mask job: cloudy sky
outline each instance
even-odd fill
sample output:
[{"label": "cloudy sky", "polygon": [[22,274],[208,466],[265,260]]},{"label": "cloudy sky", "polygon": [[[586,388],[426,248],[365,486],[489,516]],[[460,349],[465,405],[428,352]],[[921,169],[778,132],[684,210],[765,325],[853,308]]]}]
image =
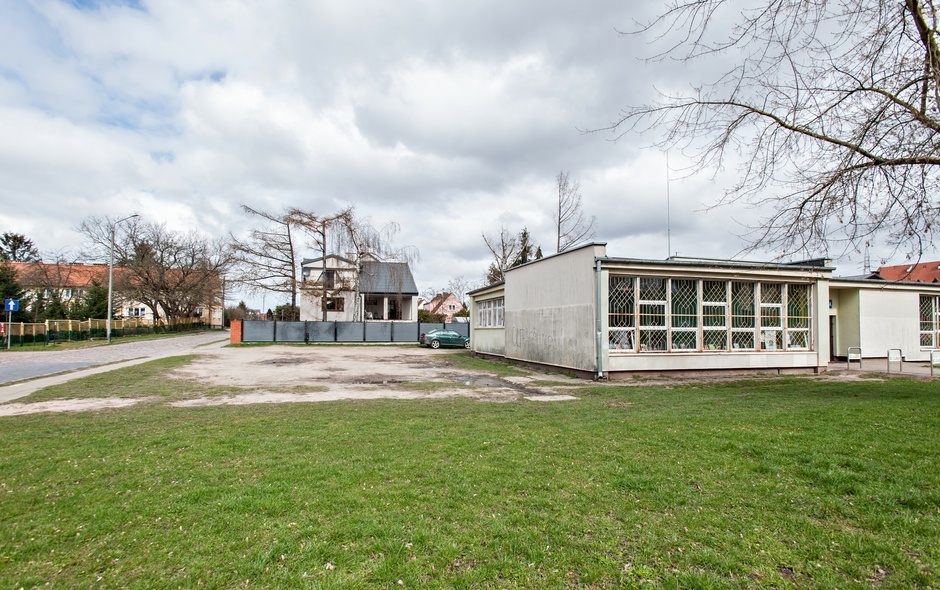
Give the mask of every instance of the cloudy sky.
[{"label": "cloudy sky", "polygon": [[[623,107],[648,100],[657,89],[687,87],[692,75],[680,64],[651,65],[640,59],[651,51],[642,38],[619,35],[660,8],[661,2],[537,0],[453,2],[442,0],[50,0],[17,0],[0,4],[0,230],[27,234],[43,252],[79,250],[82,238],[73,228],[88,215],[126,216],[134,213],[177,230],[195,229],[211,236],[242,233],[254,222],[238,208],[242,204],[274,212],[293,206],[325,215],[350,205],[378,226],[394,220],[402,227],[394,245],[417,247],[421,258],[414,268],[420,290],[445,286],[453,276],[479,281],[491,259],[480,234],[527,228],[546,253],[553,252],[554,177],[563,169],[580,182],[587,214],[597,216],[596,236],[612,256],[665,258],[668,179],[673,254],[732,257],[744,247],[734,220],[747,221],[755,214],[742,210],[702,211],[732,182],[734,170],[680,180],[678,171],[667,175],[666,154],[646,147],[651,137],[628,136],[614,142],[609,134],[582,132],[607,126]],[[673,169],[683,165],[680,155],[669,154]]]}]

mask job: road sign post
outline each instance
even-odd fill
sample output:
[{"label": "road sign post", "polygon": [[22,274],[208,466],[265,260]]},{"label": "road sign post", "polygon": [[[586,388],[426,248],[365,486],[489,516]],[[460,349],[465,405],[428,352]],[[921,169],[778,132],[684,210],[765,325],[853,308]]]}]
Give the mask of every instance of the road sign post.
[{"label": "road sign post", "polygon": [[19,299],[6,299],[4,302],[4,309],[8,312],[7,333],[7,349],[10,350],[11,343],[12,313],[19,310]]}]

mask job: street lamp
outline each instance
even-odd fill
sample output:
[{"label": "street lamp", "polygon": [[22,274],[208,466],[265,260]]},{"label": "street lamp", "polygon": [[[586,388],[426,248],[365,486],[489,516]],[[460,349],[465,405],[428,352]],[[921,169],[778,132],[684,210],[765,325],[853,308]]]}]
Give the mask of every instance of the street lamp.
[{"label": "street lamp", "polygon": [[107,316],[107,324],[106,333],[107,343],[111,344],[112,317],[113,281],[113,272],[114,252],[115,234],[116,226],[120,223],[134,218],[138,218],[138,213],[121,219],[110,225],[110,245],[109,266],[108,289]]}]

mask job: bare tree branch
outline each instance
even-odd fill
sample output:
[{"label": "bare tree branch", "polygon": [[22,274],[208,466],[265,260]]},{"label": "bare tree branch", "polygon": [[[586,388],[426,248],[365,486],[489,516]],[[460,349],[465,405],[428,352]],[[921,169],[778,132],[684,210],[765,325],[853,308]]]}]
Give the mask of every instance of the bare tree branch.
[{"label": "bare tree branch", "polygon": [[658,101],[626,109],[606,130],[618,138],[629,132],[662,131],[657,147],[680,150],[692,160],[691,171],[718,170],[731,159],[740,162],[740,178],[715,205],[746,204],[769,212],[748,235],[752,247],[772,247],[786,252],[829,253],[831,248],[856,249],[877,237],[917,258],[936,242],[940,187],[940,49],[936,24],[939,12],[932,1],[847,0],[839,3],[822,0],[779,0],[739,10],[737,23],[729,34],[718,32],[735,6],[725,0],[675,0],[657,17],[633,33],[651,36],[667,48],[653,54],[652,61],[671,59],[693,62],[712,55],[740,56],[735,65],[711,82],[684,93],[662,93]]},{"label": "bare tree branch", "polygon": [[556,231],[556,252],[561,252],[583,241],[594,237],[594,227],[596,223],[596,216],[586,218],[583,209],[582,196],[580,192],[580,183],[577,181],[571,182],[567,171],[560,171],[556,177],[557,197],[556,210],[552,213]]}]

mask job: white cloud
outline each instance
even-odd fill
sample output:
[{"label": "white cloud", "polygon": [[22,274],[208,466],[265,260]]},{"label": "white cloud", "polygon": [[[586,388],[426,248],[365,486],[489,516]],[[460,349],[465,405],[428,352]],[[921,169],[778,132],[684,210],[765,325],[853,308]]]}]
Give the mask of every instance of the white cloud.
[{"label": "white cloud", "polygon": [[[0,230],[26,233],[43,250],[77,249],[82,237],[71,231],[85,216],[140,213],[145,220],[216,236],[242,232],[250,219],[238,210],[241,203],[274,211],[293,206],[327,213],[351,204],[378,224],[396,220],[402,228],[396,243],[418,247],[423,257],[417,268],[419,287],[444,286],[451,277],[481,278],[490,260],[480,234],[498,231],[502,222],[515,231],[525,226],[548,254],[554,241],[551,218],[555,174],[564,169],[581,182],[586,211],[598,217],[597,239],[608,241],[612,256],[665,256],[665,166],[662,154],[637,148],[646,139],[629,136],[613,144],[605,134],[585,135],[579,130],[602,127],[615,119],[620,108],[659,88],[683,88],[692,74],[679,63],[651,68],[635,58],[645,50],[639,38],[618,35],[659,4],[625,3],[620,0],[451,3],[433,0],[323,2],[304,0],[142,0],[137,8],[111,2],[83,10],[58,0],[4,3],[0,9],[0,194]],[[736,253],[743,243],[729,231],[728,218],[753,219],[752,211],[702,212],[704,206],[720,195],[733,170],[713,182],[700,177],[670,182],[673,250],[723,256]]]}]

